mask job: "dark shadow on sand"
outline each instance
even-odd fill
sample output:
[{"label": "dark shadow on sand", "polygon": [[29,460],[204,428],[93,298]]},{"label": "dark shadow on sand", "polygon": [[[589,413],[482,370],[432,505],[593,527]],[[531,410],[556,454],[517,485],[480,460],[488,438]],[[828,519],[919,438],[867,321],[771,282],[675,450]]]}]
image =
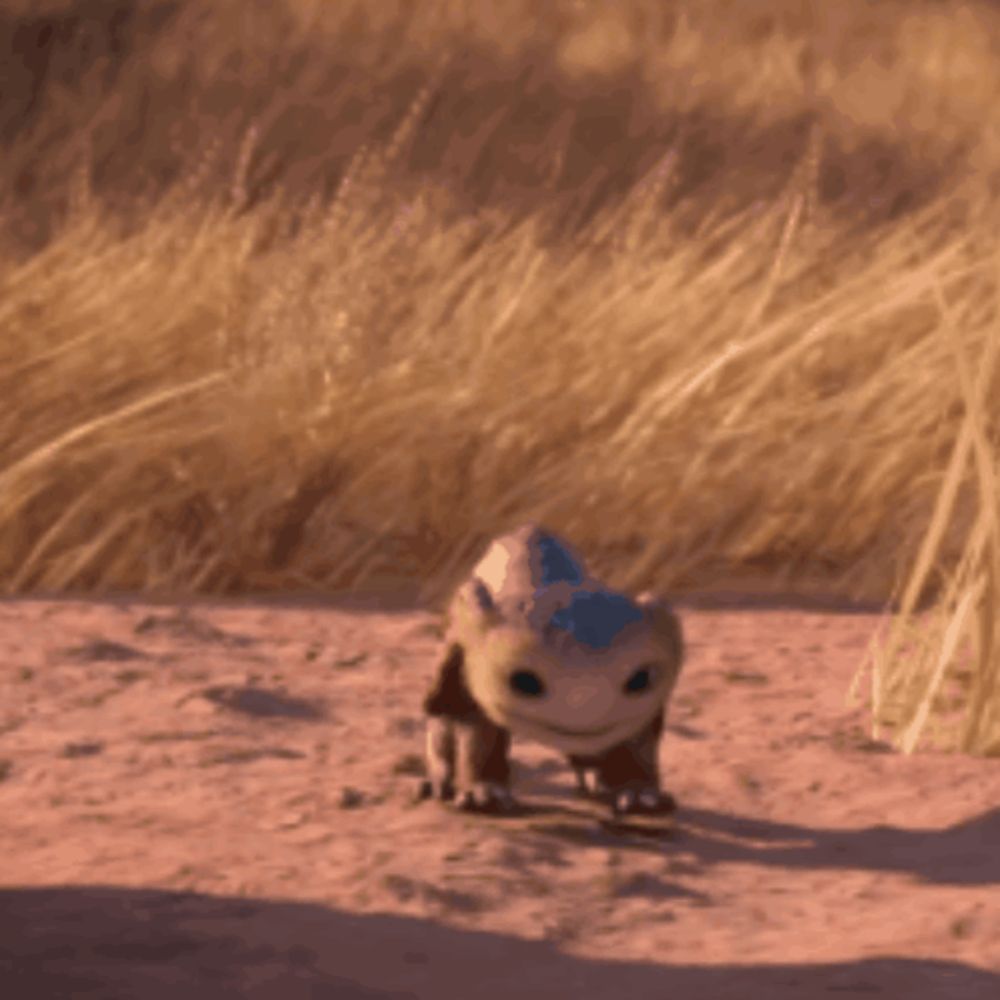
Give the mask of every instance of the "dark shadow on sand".
[{"label": "dark shadow on sand", "polygon": [[688,808],[677,817],[684,827],[676,839],[705,863],[748,862],[786,868],[845,869],[900,872],[926,883],[977,886],[1000,884],[1000,859],[995,846],[1000,843],[1000,806],[968,820],[940,829],[907,829],[884,824],[856,829],[827,829],[741,817],[711,810]]},{"label": "dark shadow on sand", "polygon": [[[534,767],[519,763],[526,787],[518,800],[525,814],[536,817],[535,831],[571,842],[661,854],[674,849],[693,856],[701,866],[725,863],[752,863],[771,867],[898,872],[928,884],[977,886],[1000,885],[1000,806],[945,828],[904,828],[883,824],[859,828],[833,829],[742,816],[680,803],[677,811],[666,820],[641,825],[613,824],[600,809],[588,812],[571,788],[554,780],[558,762],[546,761]],[[547,801],[532,801],[532,796],[544,796]]]},{"label": "dark shadow on sand", "polygon": [[549,998],[657,1000],[666,997],[736,1000],[825,998],[840,993],[905,997],[909,1000],[991,1000],[1000,994],[1000,975],[959,963],[887,956],[844,963],[724,965],[587,960],[563,953],[554,943],[447,927],[428,919],[380,914],[352,915],[320,905],[151,890],[87,886],[0,889],[0,981],[11,1000],[70,997],[99,1000],[355,1000]]}]

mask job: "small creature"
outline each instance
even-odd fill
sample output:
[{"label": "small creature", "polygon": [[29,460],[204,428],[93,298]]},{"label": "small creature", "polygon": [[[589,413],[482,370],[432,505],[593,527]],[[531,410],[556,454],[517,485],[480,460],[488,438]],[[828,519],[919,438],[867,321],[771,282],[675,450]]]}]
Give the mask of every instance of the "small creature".
[{"label": "small creature", "polygon": [[527,524],[494,541],[450,602],[443,659],[425,701],[427,778],[421,784],[419,797],[453,801],[462,810],[498,813],[514,811],[518,806],[510,791],[509,753],[512,734],[533,739],[564,753],[575,772],[578,793],[607,802],[615,814],[661,814],[675,809],[674,797],[660,789],[657,755],[666,710],[681,669],[683,650],[680,623],[668,605],[646,593],[635,599],[605,587],[590,576],[580,556],[566,543],[537,524]]}]

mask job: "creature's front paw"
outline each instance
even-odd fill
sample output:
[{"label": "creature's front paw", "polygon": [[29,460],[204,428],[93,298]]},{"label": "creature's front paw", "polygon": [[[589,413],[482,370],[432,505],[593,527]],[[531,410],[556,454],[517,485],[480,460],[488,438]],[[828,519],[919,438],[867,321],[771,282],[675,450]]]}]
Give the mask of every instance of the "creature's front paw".
[{"label": "creature's front paw", "polygon": [[421,781],[418,787],[416,798],[418,802],[433,798],[440,801],[451,801],[455,795],[455,789],[452,780],[448,778],[440,779],[427,778]]},{"label": "creature's front paw", "polygon": [[648,786],[621,790],[615,793],[612,802],[612,807],[615,815],[660,815],[672,812],[676,809],[676,801],[670,793],[662,791],[654,786]]},{"label": "creature's front paw", "polygon": [[477,782],[460,792],[457,797],[456,804],[458,808],[464,811],[496,814],[513,813],[517,808],[517,804],[510,792],[505,786],[492,782]]}]

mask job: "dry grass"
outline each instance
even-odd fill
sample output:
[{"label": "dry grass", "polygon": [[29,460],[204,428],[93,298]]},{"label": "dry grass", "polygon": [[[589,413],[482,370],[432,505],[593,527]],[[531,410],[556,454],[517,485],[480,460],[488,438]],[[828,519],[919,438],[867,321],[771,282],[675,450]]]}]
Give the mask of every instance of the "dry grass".
[{"label": "dry grass", "polygon": [[941,616],[880,652],[873,675],[876,714],[913,747],[970,642],[961,745],[976,752],[1000,747],[997,643],[998,531],[997,450],[1000,125],[1000,13],[989,3],[900,2],[815,5],[730,0],[508,3],[285,0],[281,3],[104,0],[47,6],[1,0],[0,57],[9,68],[0,108],[0,580],[7,593],[44,589],[238,590],[363,587],[417,580],[436,596],[484,536],[529,515],[569,532],[621,586],[683,587],[741,571],[826,582],[848,594],[887,598],[909,580],[901,628],[931,595]]}]

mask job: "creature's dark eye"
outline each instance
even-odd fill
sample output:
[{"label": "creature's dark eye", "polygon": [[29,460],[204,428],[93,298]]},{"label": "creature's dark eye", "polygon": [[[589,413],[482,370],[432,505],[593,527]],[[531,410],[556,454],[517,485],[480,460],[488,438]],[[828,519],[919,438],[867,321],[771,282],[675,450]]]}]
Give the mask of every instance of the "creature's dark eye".
[{"label": "creature's dark eye", "polygon": [[525,670],[517,670],[510,675],[509,682],[511,689],[520,694],[531,697],[539,697],[545,693],[545,686],[542,680],[533,671]]},{"label": "creature's dark eye", "polygon": [[647,689],[651,686],[653,678],[651,667],[643,666],[635,670],[624,684],[624,692],[632,694],[639,693]]}]

